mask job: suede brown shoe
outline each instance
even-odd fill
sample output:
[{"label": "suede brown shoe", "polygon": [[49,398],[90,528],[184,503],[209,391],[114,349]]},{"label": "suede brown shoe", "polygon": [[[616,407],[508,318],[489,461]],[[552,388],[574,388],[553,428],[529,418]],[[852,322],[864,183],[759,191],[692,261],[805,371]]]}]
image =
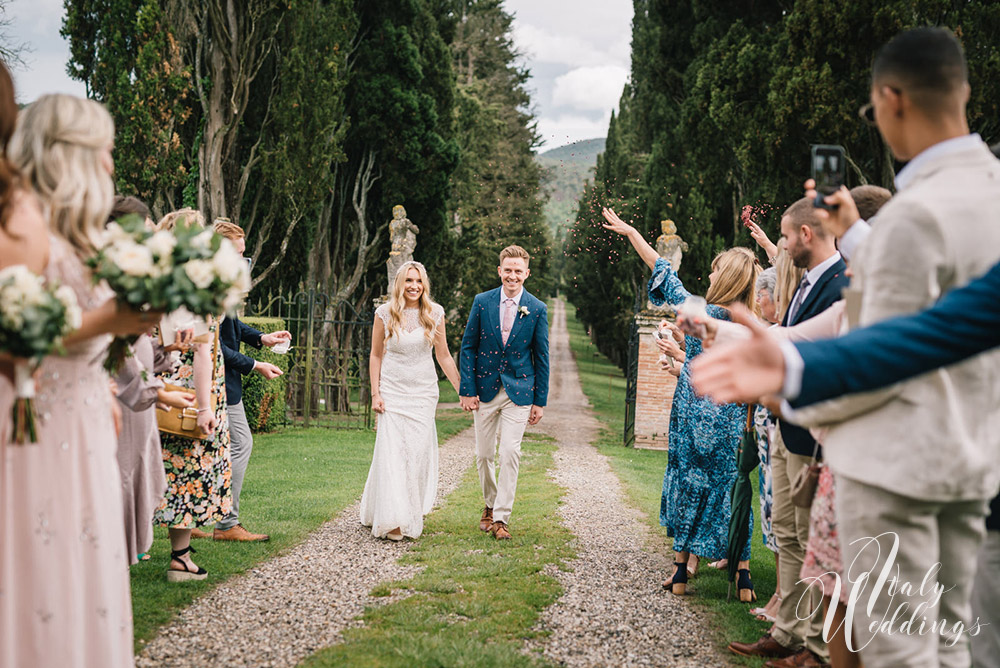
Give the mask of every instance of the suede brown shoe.
[{"label": "suede brown shoe", "polygon": [[259,542],[269,541],[269,535],[263,534],[254,534],[245,529],[241,524],[237,525],[227,530],[222,530],[215,528],[213,536],[214,540],[219,541]]},{"label": "suede brown shoe", "polygon": [[807,648],[803,648],[794,654],[782,659],[775,659],[765,663],[765,668],[830,668],[830,664],[824,663],[821,658]]},{"label": "suede brown shoe", "polygon": [[483,511],[479,525],[479,529],[485,532],[489,532],[493,523],[493,509],[489,507],[485,507]]},{"label": "suede brown shoe", "polygon": [[786,647],[777,642],[770,634],[766,634],[754,643],[745,643],[733,642],[728,645],[728,649],[737,655],[781,659],[791,656],[797,651]]},{"label": "suede brown shoe", "polygon": [[191,539],[205,539],[212,538],[213,534],[209,533],[197,528],[192,528]]},{"label": "suede brown shoe", "polygon": [[494,522],[491,527],[490,531],[497,540],[511,540],[511,535],[505,522]]}]

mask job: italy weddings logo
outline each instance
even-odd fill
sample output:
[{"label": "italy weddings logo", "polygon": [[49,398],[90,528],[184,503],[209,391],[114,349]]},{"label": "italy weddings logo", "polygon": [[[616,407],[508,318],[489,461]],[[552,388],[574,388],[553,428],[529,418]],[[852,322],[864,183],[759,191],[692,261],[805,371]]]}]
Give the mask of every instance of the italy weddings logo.
[{"label": "italy weddings logo", "polygon": [[[844,574],[850,590],[842,625],[855,631],[844,633],[848,648],[852,651],[861,651],[877,634],[920,636],[932,634],[945,638],[945,645],[952,648],[964,635],[977,636],[987,624],[976,618],[968,627],[962,620],[950,620],[940,615],[940,603],[944,594],[954,589],[937,581],[943,563],[936,562],[922,574],[919,582],[903,579],[896,561],[899,549],[899,536],[894,532],[886,532],[878,536],[861,538],[850,544],[858,546],[857,554]],[[817,587],[834,602],[840,600],[844,584],[839,573],[829,572],[822,575],[806,578],[800,581]],[[823,603],[814,604],[808,590],[797,603],[796,616],[801,620],[812,618]],[[828,643],[835,629],[836,605],[831,604],[824,619],[823,637]],[[824,579],[834,581],[832,591],[827,591]]]}]

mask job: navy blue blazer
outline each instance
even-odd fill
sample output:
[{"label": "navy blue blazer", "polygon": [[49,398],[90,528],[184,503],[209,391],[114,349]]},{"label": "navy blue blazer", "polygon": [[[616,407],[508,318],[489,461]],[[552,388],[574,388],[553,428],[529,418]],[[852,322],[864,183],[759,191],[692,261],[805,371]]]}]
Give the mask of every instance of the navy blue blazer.
[{"label": "navy blue blazer", "polygon": [[[526,291],[522,294],[519,307],[506,345],[503,344],[499,311],[501,287],[475,296],[462,341],[460,357],[460,395],[468,397],[478,396],[481,402],[492,401],[502,387],[513,402],[519,406],[534,405],[542,407],[547,403],[549,374],[548,326],[546,305]],[[521,314],[520,309],[526,309],[528,314]]]},{"label": "navy blue blazer", "polygon": [[258,349],[262,348],[261,332],[244,324],[236,317],[227,315],[220,325],[220,344],[223,354],[225,366],[225,379],[227,398],[227,405],[234,405],[242,401],[242,376],[252,373],[256,361],[240,352],[240,343],[244,342]]},{"label": "navy blue blazer", "polygon": [[[781,326],[792,326],[809,319],[824,311],[842,298],[842,292],[849,282],[846,272],[847,267],[843,259],[839,259],[836,263],[822,274],[799,307],[793,319],[789,320],[790,308],[786,313]],[[782,438],[788,451],[794,454],[811,457],[815,451],[821,455],[821,450],[816,450],[816,441],[808,430],[779,420]],[[794,296],[790,303],[794,303]]]}]

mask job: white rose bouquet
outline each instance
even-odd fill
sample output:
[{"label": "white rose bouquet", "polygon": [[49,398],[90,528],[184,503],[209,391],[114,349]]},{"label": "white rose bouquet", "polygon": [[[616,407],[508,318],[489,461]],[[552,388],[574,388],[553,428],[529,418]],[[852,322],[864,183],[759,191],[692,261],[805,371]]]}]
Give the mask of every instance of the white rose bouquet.
[{"label": "white rose bouquet", "polygon": [[37,442],[37,434],[33,402],[35,387],[33,373],[43,357],[62,350],[62,337],[80,327],[82,315],[74,292],[67,286],[48,286],[43,279],[21,264],[0,270],[0,352],[12,358],[14,370],[15,402],[12,411],[13,426],[12,443]]},{"label": "white rose bouquet", "polygon": [[[95,280],[105,280],[115,293],[119,302],[133,309],[160,312],[171,312],[183,307],[196,316],[217,316],[235,309],[242,301],[250,286],[249,267],[229,240],[211,231],[194,226],[180,225],[170,231],[150,231],[136,215],[108,225],[105,241],[96,255],[89,260]],[[114,372],[128,352],[129,339],[116,339],[109,353],[107,368]]]}]

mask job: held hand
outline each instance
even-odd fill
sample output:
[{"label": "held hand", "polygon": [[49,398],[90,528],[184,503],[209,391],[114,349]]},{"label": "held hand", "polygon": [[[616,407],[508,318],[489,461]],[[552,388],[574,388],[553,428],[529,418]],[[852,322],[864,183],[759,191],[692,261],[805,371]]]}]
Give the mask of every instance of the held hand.
[{"label": "held hand", "polygon": [[[824,203],[837,207],[831,211],[820,208],[814,209],[816,215],[827,232],[839,239],[861,218],[856,205],[846,186],[842,186],[838,191],[824,198]],[[804,183],[805,191],[805,196],[815,200],[817,193],[814,179],[809,179]]]},{"label": "held hand", "polygon": [[624,236],[628,236],[635,231],[635,228],[621,220],[619,216],[610,208],[604,207],[601,213],[608,223],[601,225],[606,229],[610,230]]},{"label": "held hand", "polygon": [[659,338],[654,340],[661,353],[678,360],[684,360],[684,352],[672,337],[670,338]]},{"label": "held hand", "polygon": [[384,401],[380,395],[376,394],[377,395],[373,395],[372,402],[372,410],[378,414],[382,414],[385,410],[385,406]]},{"label": "held hand", "polygon": [[212,410],[200,410],[197,419],[197,424],[200,429],[209,436],[213,435],[217,425],[217,420],[215,414]]},{"label": "held hand", "polygon": [[258,372],[267,379],[273,379],[283,375],[283,371],[275,365],[268,363],[258,361],[255,366],[254,371]]},{"label": "held hand", "polygon": [[262,335],[261,340],[262,345],[268,347],[272,347],[282,342],[291,340],[291,334],[287,331],[280,331]]},{"label": "held hand", "polygon": [[753,403],[761,396],[779,393],[783,387],[785,373],[784,358],[779,344],[744,306],[735,303],[731,309],[733,321],[750,328],[752,335],[751,339],[717,347],[705,352],[692,362],[692,380],[694,387],[699,394],[708,396],[718,403]]},{"label": "held hand", "polygon": [[121,305],[112,300],[109,314],[110,318],[108,332],[116,336],[124,337],[143,334],[148,332],[159,322],[163,315],[162,311],[148,311],[140,312],[125,305]]},{"label": "held hand", "polygon": [[194,337],[194,328],[187,328],[189,329],[177,330],[176,331],[174,342],[164,347],[165,352],[182,351],[187,351],[192,344]]},{"label": "held hand", "polygon": [[181,409],[193,407],[196,403],[196,397],[188,393],[180,391],[170,391],[159,389],[157,392],[157,403],[169,407],[177,408]]},{"label": "held hand", "polygon": [[470,397],[460,396],[460,404],[463,410],[469,412],[473,411],[478,410],[479,406],[479,401],[478,397]]},{"label": "held hand", "polygon": [[528,425],[535,425],[539,423],[543,416],[544,411],[543,407],[533,405],[531,408],[528,421]]}]

